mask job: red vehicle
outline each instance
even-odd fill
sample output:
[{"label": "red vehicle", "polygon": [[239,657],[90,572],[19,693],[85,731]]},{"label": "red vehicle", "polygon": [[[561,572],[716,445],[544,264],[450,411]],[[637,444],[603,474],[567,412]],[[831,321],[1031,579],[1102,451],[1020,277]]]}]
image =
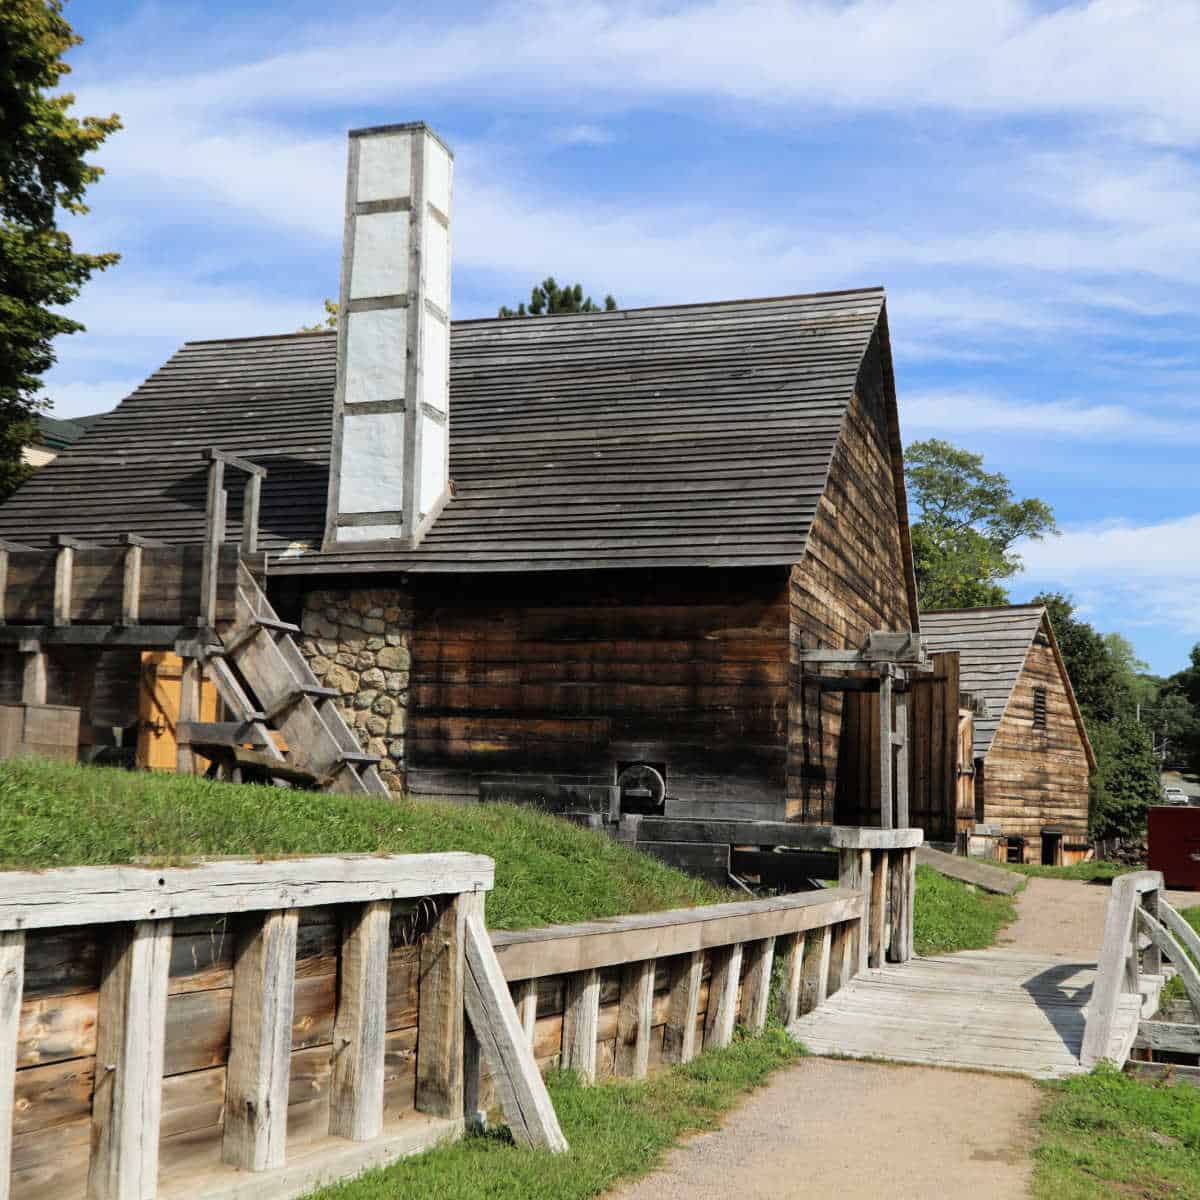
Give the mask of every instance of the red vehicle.
[{"label": "red vehicle", "polygon": [[1150,807],[1148,823],[1149,869],[1162,871],[1167,887],[1181,889],[1200,889],[1200,807],[1163,805]]}]

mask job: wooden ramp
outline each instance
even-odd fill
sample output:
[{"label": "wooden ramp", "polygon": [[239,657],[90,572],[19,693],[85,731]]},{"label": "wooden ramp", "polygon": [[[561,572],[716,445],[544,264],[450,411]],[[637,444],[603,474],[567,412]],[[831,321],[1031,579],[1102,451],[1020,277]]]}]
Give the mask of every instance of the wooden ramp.
[{"label": "wooden ramp", "polygon": [[[911,960],[906,964],[866,970],[814,1011],[793,1023],[789,1029],[815,1054],[1004,1072],[1040,1078],[1056,1078],[1081,1071],[1080,1056],[1088,1007],[1096,975],[1096,964],[995,949]],[[1124,1064],[1138,1030],[1142,1002],[1136,993],[1122,995],[1110,1037],[1109,1058]]]}]

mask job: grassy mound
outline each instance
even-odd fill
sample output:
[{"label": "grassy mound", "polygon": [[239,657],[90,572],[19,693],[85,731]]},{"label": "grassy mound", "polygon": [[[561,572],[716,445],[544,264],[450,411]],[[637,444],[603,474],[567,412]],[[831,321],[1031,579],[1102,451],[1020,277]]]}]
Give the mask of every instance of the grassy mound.
[{"label": "grassy mound", "polygon": [[517,928],[723,901],[732,896],[598,835],[531,809],[504,805],[472,806],[329,795],[263,786],[231,785],[169,774],[128,772],[23,759],[0,761],[0,865],[10,868],[119,863],[145,857],[164,862],[217,854],[283,855],[305,853],[470,851],[489,855],[496,860],[496,884],[487,901],[487,920],[491,928]]},{"label": "grassy mound", "polygon": [[914,916],[914,948],[918,954],[929,955],[972,949],[983,949],[993,945],[999,932],[1016,918],[1016,907],[1011,897],[986,893],[975,889],[962,882],[942,875],[931,867],[918,866]]},{"label": "grassy mound", "polygon": [[1101,883],[1109,883],[1118,876],[1142,869],[1135,866],[1126,866],[1106,861],[1087,861],[1068,866],[1045,866],[1034,864],[1015,864],[986,859],[986,864],[1009,870],[1029,877],[1050,878]]}]

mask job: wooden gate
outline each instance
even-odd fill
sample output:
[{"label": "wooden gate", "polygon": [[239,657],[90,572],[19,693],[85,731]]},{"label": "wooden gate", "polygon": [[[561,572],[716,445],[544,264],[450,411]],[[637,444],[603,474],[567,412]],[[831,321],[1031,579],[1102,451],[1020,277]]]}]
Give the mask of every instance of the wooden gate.
[{"label": "wooden gate", "polygon": [[[136,766],[143,768],[176,771],[177,747],[176,727],[179,717],[183,660],[171,651],[143,652],[141,663]],[[206,680],[201,687],[200,721],[211,722],[217,721],[217,694],[213,685]],[[207,768],[208,760],[200,758],[198,766],[201,772]]]}]

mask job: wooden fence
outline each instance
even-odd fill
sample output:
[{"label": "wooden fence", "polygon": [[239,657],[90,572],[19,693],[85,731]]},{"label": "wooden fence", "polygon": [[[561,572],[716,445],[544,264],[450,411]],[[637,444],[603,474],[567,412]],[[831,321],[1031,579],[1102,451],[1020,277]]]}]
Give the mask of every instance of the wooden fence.
[{"label": "wooden fence", "polygon": [[703,1047],[728,1045],[737,1022],[759,1030],[766,1022],[775,960],[781,961],[780,1015],[787,1023],[814,1009],[864,968],[911,956],[913,848],[872,849],[870,841],[905,840],[906,831],[860,830],[862,845],[841,850],[846,866],[844,886],[772,898],[621,917],[586,923],[491,934],[494,948],[512,992],[525,1036],[542,1068],[562,1065],[590,1079],[612,1075],[641,1077],[652,1067],[687,1061]]},{"label": "wooden fence", "polygon": [[[1163,897],[1164,881],[1161,871],[1140,871],[1114,879],[1106,917],[1104,943],[1089,1007],[1081,1054],[1081,1065],[1088,1069],[1107,1057],[1122,1066],[1135,1042],[1142,1038],[1153,1045],[1154,1023],[1140,1019],[1154,1012],[1163,984],[1164,955],[1174,967],[1198,1021],[1200,1017],[1200,936]],[[1188,1040],[1200,1049],[1200,1035]],[[1175,1037],[1185,1037],[1186,1025]]]},{"label": "wooden fence", "polygon": [[155,1196],[274,1198],[301,1194],[316,1185],[423,1147],[462,1128],[463,926],[477,894],[493,884],[492,860],[467,853],[214,862],[179,868],[109,867],[0,874],[0,1197],[106,1200],[148,1200]]}]

